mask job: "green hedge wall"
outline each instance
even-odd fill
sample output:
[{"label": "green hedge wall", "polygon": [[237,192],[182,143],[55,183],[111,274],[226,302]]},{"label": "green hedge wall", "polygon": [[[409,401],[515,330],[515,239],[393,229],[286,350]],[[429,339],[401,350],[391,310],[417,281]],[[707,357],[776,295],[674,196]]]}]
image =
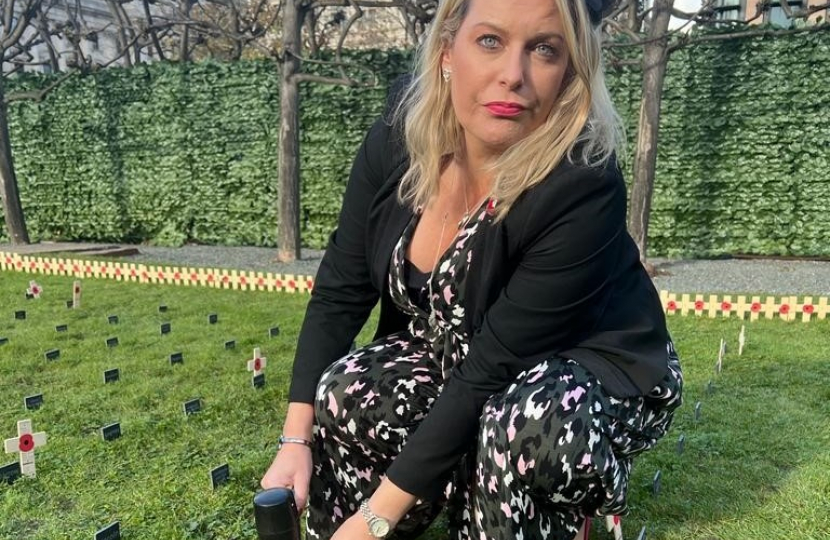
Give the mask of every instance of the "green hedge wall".
[{"label": "green hedge wall", "polygon": [[[214,63],[178,65],[159,63],[127,69],[109,69],[93,75],[68,79],[40,105],[16,101],[10,112],[14,159],[29,231],[34,238],[88,239],[109,241],[154,239],[160,243],[174,244],[189,240],[207,243],[266,244],[273,235],[276,192],[276,144],[278,117],[277,73],[266,62],[225,65]],[[14,80],[17,85],[45,83],[47,78]]]},{"label": "green hedge wall", "polygon": [[[266,60],[231,64],[203,63],[182,65],[158,63],[70,79],[41,103],[14,102],[10,107],[10,126],[17,174],[30,234],[35,239],[153,242],[172,246],[188,241],[212,244],[273,246],[277,224],[278,67]],[[712,256],[730,253],[830,255],[830,217],[821,205],[830,198],[830,84],[830,33],[775,38],[756,38],[699,45],[674,53],[667,73],[650,238],[650,255]],[[411,65],[408,52],[373,51],[355,54],[355,59],[376,69],[382,83],[374,89],[304,84],[301,93],[302,230],[304,246],[321,247],[334,225],[353,154],[374,117],[382,110],[387,84]],[[631,156],[639,107],[640,73],[630,69],[609,71],[609,86],[628,127]],[[9,81],[10,90],[42,86],[50,77],[29,75]]]},{"label": "green hedge wall", "polygon": [[830,255],[830,215],[827,211],[830,190],[830,32],[783,38],[761,38],[718,42],[679,51],[671,59],[663,104],[650,238],[650,252],[673,255],[715,255],[741,253],[789,255]]}]

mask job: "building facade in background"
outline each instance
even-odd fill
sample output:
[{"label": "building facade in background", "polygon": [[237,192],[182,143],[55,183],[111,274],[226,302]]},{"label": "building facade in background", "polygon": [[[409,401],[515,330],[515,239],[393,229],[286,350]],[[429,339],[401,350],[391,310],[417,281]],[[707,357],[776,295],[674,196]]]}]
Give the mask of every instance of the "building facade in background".
[{"label": "building facade in background", "polygon": [[[124,43],[130,40],[130,28],[140,32],[146,20],[143,2],[135,1],[118,2],[123,11],[117,12],[112,3],[105,0],[81,0],[77,2],[54,2],[46,0],[42,2],[46,21],[32,20],[19,43],[24,45],[34,38],[35,42],[30,46],[25,47],[26,51],[15,56],[12,62],[3,62],[3,72],[23,71],[49,73],[55,71],[63,71],[68,66],[85,59],[90,64],[111,65],[125,65],[153,60],[152,48],[144,46],[138,54],[132,49],[129,60],[123,57],[113,61],[125,47]],[[148,3],[151,16],[163,18],[166,11],[170,12],[170,4],[163,6],[161,2]],[[44,24],[49,30],[51,46],[42,37]],[[78,46],[74,45],[70,35],[75,36]],[[83,59],[77,59],[79,49]]]},{"label": "building facade in background", "polygon": [[[714,8],[717,18],[722,20],[747,21],[751,24],[758,25],[768,23],[783,27],[789,27],[796,24],[794,20],[787,17],[786,10],[782,7],[781,3],[785,2],[793,13],[813,7],[826,6],[828,0],[715,0]],[[815,12],[807,18],[807,22],[814,24],[828,20],[829,10],[825,8]]]}]

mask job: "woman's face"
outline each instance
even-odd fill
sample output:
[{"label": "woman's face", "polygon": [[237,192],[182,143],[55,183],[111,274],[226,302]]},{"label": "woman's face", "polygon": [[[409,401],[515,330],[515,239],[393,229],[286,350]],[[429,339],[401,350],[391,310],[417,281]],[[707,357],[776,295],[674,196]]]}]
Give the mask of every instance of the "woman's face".
[{"label": "woman's face", "polygon": [[451,99],[455,113],[463,130],[468,151],[480,155],[498,155],[544,123],[558,98],[569,63],[561,17],[553,0],[470,0],[468,11],[451,45],[443,53],[442,68],[451,71]]}]

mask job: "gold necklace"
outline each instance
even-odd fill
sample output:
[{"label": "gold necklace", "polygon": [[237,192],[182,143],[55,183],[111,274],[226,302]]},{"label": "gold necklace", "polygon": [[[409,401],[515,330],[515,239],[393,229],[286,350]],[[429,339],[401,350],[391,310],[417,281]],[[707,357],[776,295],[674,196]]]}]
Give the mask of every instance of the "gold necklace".
[{"label": "gold necklace", "polygon": [[[443,239],[450,210],[446,210],[442,218],[441,225],[441,230],[434,257],[434,261],[432,267],[428,280],[429,302],[430,308],[429,323],[433,327],[436,320],[436,315],[433,302],[433,288],[432,286],[434,274],[439,261]],[[466,186],[463,186],[463,190],[465,206],[465,211],[457,226],[459,230],[466,224],[470,217],[471,208],[469,207]],[[458,174],[457,166],[453,176],[452,189],[454,190]],[[481,200],[478,206],[485,201],[489,195],[485,195]]]},{"label": "gold necklace", "polygon": [[433,297],[433,281],[435,270],[439,260],[441,247],[448,217],[449,211],[445,211],[442,220],[441,230],[435,253],[434,260],[431,271],[428,278],[428,288],[429,296],[428,300],[430,312],[429,317],[429,323],[430,327],[434,327],[436,322],[436,314]]}]

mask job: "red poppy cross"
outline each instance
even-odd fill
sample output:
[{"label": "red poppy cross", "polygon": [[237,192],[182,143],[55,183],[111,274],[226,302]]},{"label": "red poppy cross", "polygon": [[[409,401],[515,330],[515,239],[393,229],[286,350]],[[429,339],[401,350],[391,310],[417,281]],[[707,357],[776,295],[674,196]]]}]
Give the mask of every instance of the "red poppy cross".
[{"label": "red poppy cross", "polygon": [[39,298],[42,292],[42,288],[33,280],[31,280],[28,287],[27,292],[30,295],[35,298]]},{"label": "red poppy cross", "polygon": [[260,375],[264,369],[266,365],[266,357],[261,356],[261,352],[259,348],[254,348],[253,359],[249,360],[247,364],[247,370],[252,371],[254,376]]},{"label": "red poppy cross", "polygon": [[36,433],[32,433],[32,423],[29,419],[18,421],[18,437],[14,438],[6,439],[4,445],[6,453],[12,453],[16,452],[20,454],[20,464],[21,474],[30,477],[36,477],[35,464],[35,448],[46,445],[47,438],[46,433],[42,432]]}]

